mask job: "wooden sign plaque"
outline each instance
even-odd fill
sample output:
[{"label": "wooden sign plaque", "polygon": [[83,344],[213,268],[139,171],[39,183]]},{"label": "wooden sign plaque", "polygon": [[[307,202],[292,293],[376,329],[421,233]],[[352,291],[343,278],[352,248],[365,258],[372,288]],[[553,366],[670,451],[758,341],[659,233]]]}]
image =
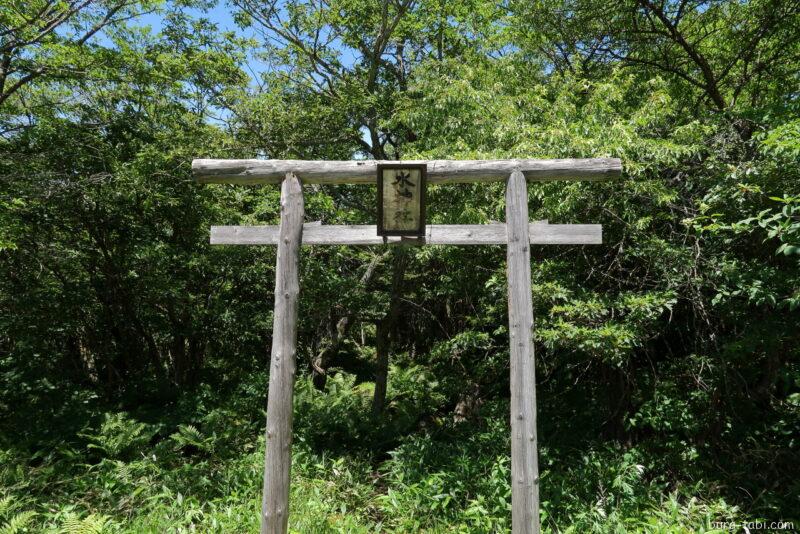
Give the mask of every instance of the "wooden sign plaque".
[{"label": "wooden sign plaque", "polygon": [[378,214],[377,235],[382,236],[425,236],[425,207],[427,168],[426,164],[399,164],[377,164],[378,203]]}]

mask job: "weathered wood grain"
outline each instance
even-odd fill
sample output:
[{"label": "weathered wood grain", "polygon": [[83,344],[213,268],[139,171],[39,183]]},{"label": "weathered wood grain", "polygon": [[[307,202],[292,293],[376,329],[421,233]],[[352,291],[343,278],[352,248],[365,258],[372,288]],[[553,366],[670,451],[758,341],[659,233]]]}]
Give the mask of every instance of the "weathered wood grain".
[{"label": "weathered wood grain", "polygon": [[[370,160],[339,161],[275,160],[230,160],[196,159],[191,163],[195,179],[201,183],[262,184],[280,184],[287,172],[292,172],[306,184],[336,184],[351,183],[376,184],[377,163],[399,163],[397,162]],[[621,161],[616,158],[592,158],[588,159],[531,159],[509,160],[436,160],[402,161],[402,163],[427,163],[428,182],[436,184],[502,181],[516,169],[521,170],[527,181],[580,180],[606,180],[621,176]]]},{"label": "weathered wood grain", "polygon": [[[426,227],[426,233],[424,241],[413,238],[387,237],[385,242],[390,243],[414,245],[421,244],[446,245],[486,245],[507,244],[506,224],[485,224],[483,225],[430,225]],[[376,234],[376,225],[321,225],[308,222],[303,228],[303,245],[379,245],[384,243],[384,238]],[[598,224],[549,224],[545,222],[530,223],[529,228],[530,243],[538,245],[581,245],[602,244],[602,226]],[[215,245],[276,245],[280,239],[278,226],[212,226],[210,242]]]},{"label": "weathered wood grain", "polygon": [[291,459],[293,404],[299,285],[299,253],[303,229],[304,206],[301,182],[296,176],[288,173],[281,187],[281,222],[278,233],[273,329],[268,397],[265,463],[263,486],[261,528],[261,534],[283,534],[287,533]]},{"label": "weathered wood grain", "polygon": [[512,513],[512,533],[517,534],[536,534],[540,533],[539,516],[539,482],[537,448],[535,376],[534,362],[532,297],[530,261],[530,226],[528,221],[527,184],[521,172],[515,170],[507,180],[506,201],[507,252],[508,306],[510,345],[511,435]]}]

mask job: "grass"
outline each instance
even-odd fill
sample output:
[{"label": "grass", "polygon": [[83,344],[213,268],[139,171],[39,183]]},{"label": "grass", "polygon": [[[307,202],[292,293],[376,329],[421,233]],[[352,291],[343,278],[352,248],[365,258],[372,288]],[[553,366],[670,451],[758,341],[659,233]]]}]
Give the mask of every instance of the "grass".
[{"label": "grass", "polygon": [[[11,443],[6,435],[0,457],[0,533],[35,532],[177,532],[257,532],[263,462],[261,384],[246,385],[223,401],[209,389],[165,410],[136,413],[121,411],[95,412],[73,435],[58,435],[35,446]],[[307,379],[299,379],[295,405],[296,437],[293,452],[290,531],[304,533],[353,532],[505,532],[510,529],[509,438],[506,400],[487,403],[474,421],[455,423],[451,417],[429,410],[435,403],[428,388],[420,388],[423,372],[393,369],[390,393],[393,399],[386,416],[377,420],[370,415],[371,384],[357,384],[354,377],[342,374],[330,379],[326,393],[315,392]],[[656,461],[643,449],[596,441],[585,446],[556,448],[552,443],[540,450],[543,531],[569,533],[645,532],[649,533],[726,532],[712,529],[713,521],[753,519],[725,501],[712,483],[666,478]]]}]

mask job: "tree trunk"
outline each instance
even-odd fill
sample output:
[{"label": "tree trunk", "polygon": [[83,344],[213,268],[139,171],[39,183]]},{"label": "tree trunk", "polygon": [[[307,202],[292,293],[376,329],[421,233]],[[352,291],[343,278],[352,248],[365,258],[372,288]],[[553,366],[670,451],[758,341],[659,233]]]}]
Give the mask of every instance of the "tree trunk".
[{"label": "tree trunk", "polygon": [[377,323],[376,332],[376,359],[375,386],[373,400],[373,413],[376,415],[381,413],[385,406],[388,376],[389,353],[396,328],[403,294],[404,276],[408,261],[408,251],[401,247],[395,247],[393,251],[393,264],[394,268],[392,280],[389,309],[385,317]]},{"label": "tree trunk", "polygon": [[[333,359],[338,353],[341,344],[347,335],[354,322],[355,314],[355,310],[350,309],[345,316],[340,318],[337,322],[335,328],[331,333],[330,339],[326,342],[323,342],[323,346],[312,362],[312,380],[314,385],[317,390],[323,390],[327,380],[327,371]],[[361,284],[362,290],[366,290],[369,286],[374,278],[378,265],[386,255],[384,254],[373,257],[361,279]]]},{"label": "tree trunk", "polygon": [[625,428],[625,421],[630,410],[630,395],[631,385],[628,378],[629,370],[606,363],[601,363],[601,369],[602,383],[606,390],[608,417],[604,424],[604,436],[608,439],[616,440],[621,443],[626,442],[628,438]]},{"label": "tree trunk", "polygon": [[374,415],[378,415],[383,411],[385,404],[388,375],[389,351],[389,331],[388,322],[385,317],[384,319],[376,322],[376,356],[375,383],[372,410]]}]

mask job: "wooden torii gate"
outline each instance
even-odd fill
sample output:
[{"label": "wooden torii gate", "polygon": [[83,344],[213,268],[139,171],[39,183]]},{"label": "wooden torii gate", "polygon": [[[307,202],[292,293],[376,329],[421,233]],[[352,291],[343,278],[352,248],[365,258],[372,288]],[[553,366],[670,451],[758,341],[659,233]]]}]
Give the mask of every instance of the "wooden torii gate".
[{"label": "wooden torii gate", "polygon": [[[203,183],[254,184],[281,184],[281,217],[279,226],[211,226],[211,244],[260,245],[277,245],[276,284],[268,398],[265,461],[261,522],[261,534],[284,534],[287,530],[288,518],[299,281],[299,245],[376,245],[388,243],[454,245],[507,244],[508,305],[510,350],[512,505],[512,531],[516,534],[540,533],[535,379],[530,254],[530,244],[602,244],[602,227],[597,224],[560,225],[528,221],[527,181],[580,180],[604,180],[621,176],[620,159],[598,158],[593,159],[519,160],[475,160],[383,161],[218,160],[196,159],[191,167],[197,181]],[[427,165],[427,182],[435,184],[506,181],[506,224],[464,225],[428,225],[423,236],[417,238],[379,236],[375,225],[340,226],[304,225],[303,184],[376,184],[377,164],[410,163]]]}]

